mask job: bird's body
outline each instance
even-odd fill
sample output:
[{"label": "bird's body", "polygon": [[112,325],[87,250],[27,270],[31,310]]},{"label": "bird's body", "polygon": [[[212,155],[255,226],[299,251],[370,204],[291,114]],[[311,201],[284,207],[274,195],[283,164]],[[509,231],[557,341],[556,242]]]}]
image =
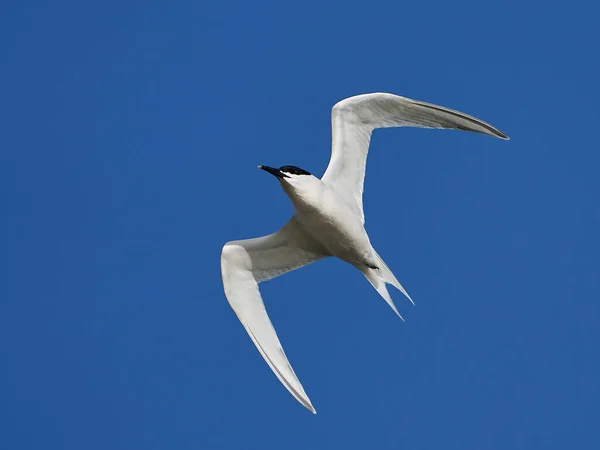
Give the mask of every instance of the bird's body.
[{"label": "bird's body", "polygon": [[327,256],[334,256],[354,265],[366,264],[375,265],[375,260],[372,255],[372,250],[369,238],[363,224],[354,210],[335,190],[314,176],[303,176],[302,184],[298,186],[288,183],[282,186],[293,204],[298,225],[306,235],[313,239],[316,245],[321,247],[323,254]]},{"label": "bird's body", "polygon": [[351,97],[336,104],[332,110],[332,157],[329,165],[321,180],[294,165],[277,168],[258,166],[278,178],[282,187],[294,206],[294,216],[278,231],[265,237],[229,242],[222,249],[221,266],[224,288],[227,299],[261,354],[279,379],[299,402],[313,412],[314,408],[289,363],[267,314],[257,284],[329,256],[334,256],[358,268],[395,312],[400,316],[387,290],[387,284],[391,284],[413,301],[372,246],[364,224],[362,197],[365,168],[371,133],[376,128],[402,126],[457,129],[477,132],[507,139],[506,135],[479,119],[443,107],[384,93],[375,93]]}]

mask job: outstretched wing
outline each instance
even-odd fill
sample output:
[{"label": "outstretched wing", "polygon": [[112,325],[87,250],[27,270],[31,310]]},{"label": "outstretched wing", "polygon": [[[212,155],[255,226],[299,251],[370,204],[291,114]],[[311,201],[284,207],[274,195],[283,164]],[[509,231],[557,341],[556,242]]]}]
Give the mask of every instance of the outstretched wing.
[{"label": "outstretched wing", "polygon": [[476,132],[505,139],[509,139],[506,135],[489,124],[469,115],[443,107],[387,93],[372,93],[347,98],[334,105],[331,115],[332,129],[332,153],[330,162],[322,178],[323,182],[332,186],[344,199],[358,210],[364,223],[364,216],[362,202],[363,186],[367,156],[372,131],[377,128],[409,126],[414,127],[455,129]]},{"label": "outstretched wing", "polygon": [[276,332],[268,316],[258,287],[258,283],[309,264],[328,255],[320,252],[298,226],[294,217],[280,230],[268,236],[245,240],[228,242],[223,248],[221,258],[221,270],[225,294],[231,306],[261,354],[275,374],[294,397],[308,409],[314,413],[316,412],[284,353]]}]

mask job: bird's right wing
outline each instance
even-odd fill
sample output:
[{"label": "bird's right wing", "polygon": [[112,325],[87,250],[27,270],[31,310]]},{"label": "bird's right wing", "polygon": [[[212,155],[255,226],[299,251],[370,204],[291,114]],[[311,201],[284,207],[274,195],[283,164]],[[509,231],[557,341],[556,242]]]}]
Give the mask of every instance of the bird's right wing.
[{"label": "bird's right wing", "polygon": [[231,306],[261,354],[275,374],[288,390],[301,404],[314,413],[316,412],[286,357],[275,330],[268,316],[258,287],[258,283],[311,263],[328,255],[321,252],[311,240],[300,229],[293,216],[290,221],[280,230],[270,235],[258,238],[228,242],[223,248],[221,258],[221,270],[225,294]]},{"label": "bird's right wing", "polygon": [[360,215],[364,223],[362,199],[366,162],[372,131],[377,128],[402,127],[444,128],[477,132],[504,139],[509,139],[506,135],[486,122],[455,110],[387,93],[370,93],[351,97],[338,102],[332,109],[331,115],[332,129],[332,152],[330,162],[322,178],[323,182],[333,187]]}]

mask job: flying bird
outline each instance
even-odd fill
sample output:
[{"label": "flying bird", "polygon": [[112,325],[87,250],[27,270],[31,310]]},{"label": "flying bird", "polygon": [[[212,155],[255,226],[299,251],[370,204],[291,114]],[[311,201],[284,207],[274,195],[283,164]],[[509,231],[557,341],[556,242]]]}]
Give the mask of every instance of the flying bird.
[{"label": "flying bird", "polygon": [[363,201],[362,197],[366,163],[372,131],[377,128],[398,127],[444,128],[476,132],[504,139],[509,137],[484,121],[451,109],[387,93],[371,93],[347,98],[335,104],[331,111],[332,139],[331,160],[321,180],[302,168],[288,165],[277,168],[261,165],[257,167],[275,176],[293,204],[295,214],[278,232],[263,237],[227,242],[222,250],[221,259],[222,277],[226,298],[259,351],[274,373],[293,396],[312,413],[316,412],[287,358],[265,308],[259,289],[258,284],[326,257],[335,256],[359,269],[375,289],[401,318],[385,285],[390,284],[399,290],[414,304],[405,290],[371,244],[364,223]]}]

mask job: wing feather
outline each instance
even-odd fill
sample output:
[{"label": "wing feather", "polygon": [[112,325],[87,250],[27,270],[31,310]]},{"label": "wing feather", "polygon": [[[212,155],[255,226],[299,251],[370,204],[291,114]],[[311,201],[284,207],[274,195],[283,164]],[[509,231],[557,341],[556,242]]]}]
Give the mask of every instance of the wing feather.
[{"label": "wing feather", "polygon": [[508,140],[508,136],[489,124],[472,116],[440,106],[386,93],[373,93],[354,96],[341,101],[334,105],[331,115],[332,129],[332,153],[330,162],[322,178],[323,182],[330,185],[350,204],[357,209],[364,223],[362,199],[366,162],[372,131],[378,128],[410,126],[414,127],[454,129],[481,133]]},{"label": "wing feather", "polygon": [[311,250],[311,243],[292,218],[280,231],[267,236],[245,240],[228,242],[223,248],[221,258],[221,267],[224,290],[229,303],[264,359],[281,382],[300,403],[312,412],[316,412],[288,360],[266,310],[258,287],[258,283],[275,277],[284,273],[304,266],[326,256],[319,251]]}]

